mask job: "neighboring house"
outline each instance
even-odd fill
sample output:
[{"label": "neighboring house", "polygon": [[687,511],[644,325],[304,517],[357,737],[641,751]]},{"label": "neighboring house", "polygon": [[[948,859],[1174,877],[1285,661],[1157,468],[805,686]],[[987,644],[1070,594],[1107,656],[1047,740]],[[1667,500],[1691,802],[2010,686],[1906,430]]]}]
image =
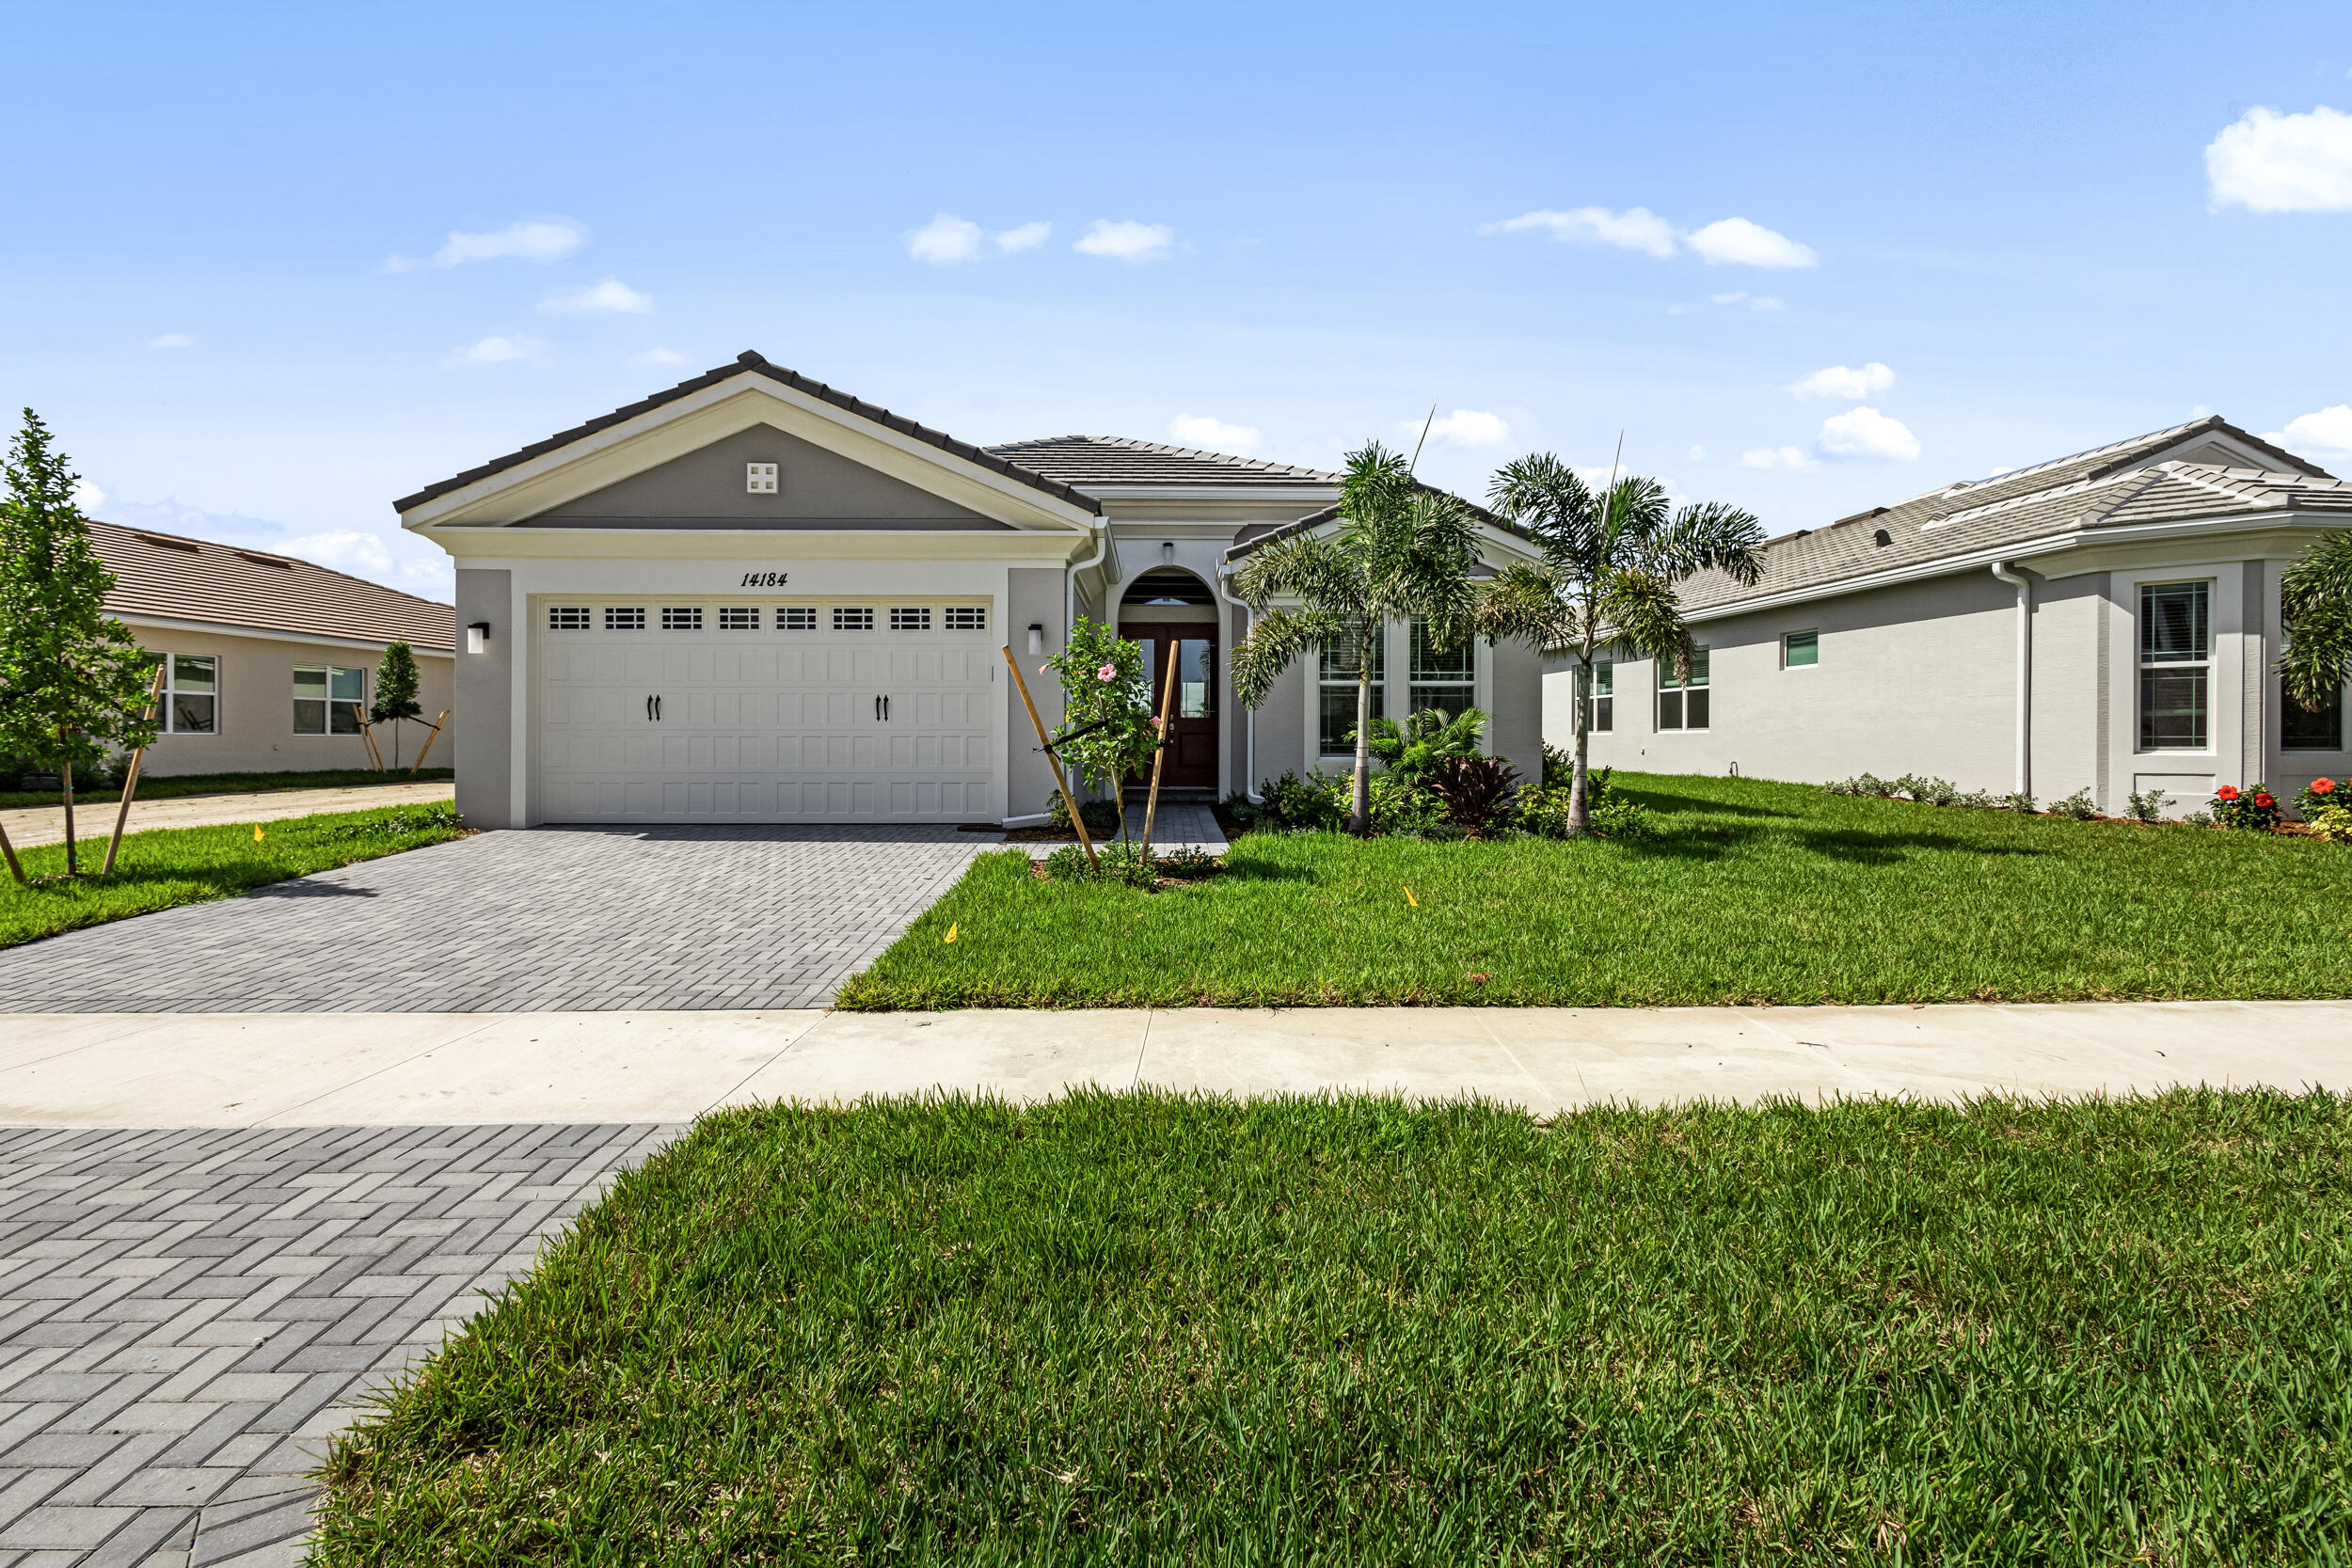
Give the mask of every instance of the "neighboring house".
[{"label": "neighboring house", "polygon": [[[1011,645],[1048,725],[1060,715],[1058,689],[1038,667],[1083,614],[1145,642],[1154,674],[1162,648],[1176,649],[1182,701],[1167,783],[1218,796],[1339,754],[1324,717],[1324,669],[1300,668],[1254,717],[1232,699],[1229,654],[1249,625],[1226,575],[1250,542],[1333,509],[1335,474],[1128,439],[1067,436],[980,449],[746,354],[735,362],[399,500],[403,525],[447,548],[457,562],[458,694],[464,742],[458,802],[482,827],[570,821],[1019,822],[1045,811],[1051,777],[998,649]],[[1498,709],[1496,746],[1532,768],[1540,745],[1540,666],[1532,654],[1505,647],[1416,660],[1411,627],[1397,627],[1384,649],[1389,683]],[[1498,561],[1520,544],[1497,527],[1489,535]]]},{"label": "neighboring house", "polygon": [[[161,733],[141,766],[151,775],[349,768],[371,766],[357,723],[386,645],[406,640],[418,658],[421,704],[427,721],[453,704],[453,608],[276,553],[92,521],[92,546],[118,580],[105,608],[133,630],[143,647],[166,657],[167,681]],[[413,760],[431,732],[420,724],[404,725],[403,756]],[[428,759],[434,767],[456,766],[452,736],[443,736]],[[377,731],[388,763],[392,750],[388,727]]]},{"label": "neighboring house", "polygon": [[[1770,541],[1762,579],[1750,589],[1712,573],[1687,583],[1682,599],[1700,651],[1685,685],[1647,659],[1621,660],[1598,673],[1593,754],[1598,765],[1824,782],[1858,773],[1942,775],[1963,787],[2058,798],[2087,787],[2102,809],[2120,813],[2131,792],[2163,788],[2176,812],[2203,804],[2219,785],[2266,783],[2284,791],[2351,768],[2342,699],[2315,715],[2284,699],[2274,665],[2280,644],[2280,574],[2324,531],[2352,526],[2352,485],[2216,418],[1924,495]],[[1546,732],[1558,745],[1573,734],[1572,672],[1555,658],[1546,673]]]}]

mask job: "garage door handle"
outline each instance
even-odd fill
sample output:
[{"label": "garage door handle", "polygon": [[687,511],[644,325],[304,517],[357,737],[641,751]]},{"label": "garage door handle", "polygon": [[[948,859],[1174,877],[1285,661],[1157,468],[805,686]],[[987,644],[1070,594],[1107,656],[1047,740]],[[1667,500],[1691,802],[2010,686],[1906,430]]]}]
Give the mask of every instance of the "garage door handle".
[{"label": "garage door handle", "polygon": [[882,718],[882,700],[878,694],[874,700],[874,716],[877,722],[881,721]]},{"label": "garage door handle", "polygon": [[886,694],[882,699],[882,718],[885,722],[890,721],[890,699]]},{"label": "garage door handle", "polygon": [[649,694],[645,700],[645,716],[648,722],[653,721],[654,718],[655,703],[654,697]]}]

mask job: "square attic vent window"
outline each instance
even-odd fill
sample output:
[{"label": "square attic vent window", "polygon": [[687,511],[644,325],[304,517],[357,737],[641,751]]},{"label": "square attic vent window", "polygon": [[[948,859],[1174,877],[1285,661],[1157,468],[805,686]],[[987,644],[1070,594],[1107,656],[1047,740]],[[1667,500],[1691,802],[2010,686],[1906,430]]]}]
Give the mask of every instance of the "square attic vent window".
[{"label": "square attic vent window", "polygon": [[778,494],[778,465],[774,463],[746,463],[746,491],[751,494]]}]

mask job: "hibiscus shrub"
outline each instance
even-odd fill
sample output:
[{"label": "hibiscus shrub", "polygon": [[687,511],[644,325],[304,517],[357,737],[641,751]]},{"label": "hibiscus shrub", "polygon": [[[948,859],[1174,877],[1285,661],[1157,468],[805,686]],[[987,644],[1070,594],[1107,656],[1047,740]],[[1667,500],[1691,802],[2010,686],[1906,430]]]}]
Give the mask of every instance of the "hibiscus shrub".
[{"label": "hibiscus shrub", "polygon": [[2296,805],[2315,835],[2333,843],[2352,843],[2352,781],[2340,782],[2325,777],[2313,780],[2300,794]]},{"label": "hibiscus shrub", "polygon": [[2217,789],[2211,810],[2217,825],[2223,828],[2265,831],[2275,828],[2282,819],[2281,807],[2275,794],[2261,784],[2242,792],[2237,786],[2225,784]]}]

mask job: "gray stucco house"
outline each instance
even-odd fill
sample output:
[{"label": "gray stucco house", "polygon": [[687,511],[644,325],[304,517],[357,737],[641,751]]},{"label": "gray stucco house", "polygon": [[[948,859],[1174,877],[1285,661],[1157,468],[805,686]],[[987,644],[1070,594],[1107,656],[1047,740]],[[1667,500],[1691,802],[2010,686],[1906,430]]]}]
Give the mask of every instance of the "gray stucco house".
[{"label": "gray stucco house", "polygon": [[[447,549],[456,563],[458,805],[484,828],[553,822],[1024,822],[1045,812],[1052,783],[999,649],[1011,645],[1049,725],[1059,718],[1058,691],[1036,668],[1084,614],[1179,660],[1182,702],[1168,777],[1173,788],[1223,796],[1286,770],[1345,766],[1326,690],[1354,692],[1355,667],[1341,656],[1300,669],[1253,715],[1233,700],[1229,654],[1250,622],[1231,594],[1231,572],[1255,544],[1285,529],[1336,527],[1336,474],[1130,439],[1065,436],[982,449],[747,354],[730,363],[396,501],[404,526]],[[1541,661],[1524,647],[1435,651],[1401,624],[1375,652],[1385,703],[1487,708],[1490,746],[1533,772],[1541,748]],[[1486,519],[1487,570],[1525,551],[1520,536]]]},{"label": "gray stucco house", "polygon": [[[1763,578],[1750,589],[1714,574],[1689,582],[1682,598],[1702,652],[1685,686],[1645,658],[1616,661],[1596,682],[1593,755],[1597,765],[1823,782],[1866,771],[1941,775],[1965,787],[2058,798],[2087,786],[2103,810],[2121,812],[2129,792],[2163,788],[2176,812],[2203,804],[2219,785],[2265,783],[2286,791],[2351,769],[2342,700],[2316,715],[2284,700],[2273,666],[2280,643],[2280,573],[2324,531],[2352,527],[2352,485],[2215,417],[1984,480],[1962,482],[1769,542]],[[1574,674],[1555,659],[1545,674],[1546,734],[1564,746],[1573,734]]]}]

